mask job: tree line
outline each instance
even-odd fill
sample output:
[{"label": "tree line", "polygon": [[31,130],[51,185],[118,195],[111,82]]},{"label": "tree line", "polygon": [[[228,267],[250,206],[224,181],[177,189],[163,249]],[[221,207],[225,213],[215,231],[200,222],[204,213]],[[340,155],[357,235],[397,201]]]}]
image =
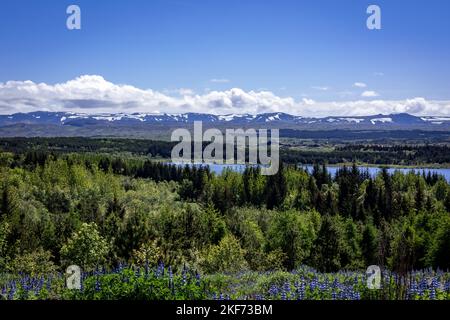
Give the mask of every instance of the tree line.
[{"label": "tree line", "polygon": [[59,269],[70,264],[79,264],[88,269],[95,269],[98,265],[113,266],[120,262],[141,264],[162,261],[175,266],[189,265],[205,273],[284,269],[291,270],[301,265],[308,265],[323,271],[336,271],[342,269],[362,269],[372,264],[382,265],[402,272],[423,267],[450,268],[450,186],[444,178],[437,175],[390,173],[384,170],[374,177],[355,165],[343,168],[332,178],[324,166],[316,165],[311,173],[293,165],[283,164],[276,176],[262,176],[257,167],[248,167],[242,172],[225,171],[219,175],[212,173],[207,167],[179,166],[153,161],[140,157],[94,153],[82,153],[55,155],[48,153],[24,154],[0,153],[0,270],[4,272],[42,272]]},{"label": "tree line", "polygon": [[[384,144],[370,143],[364,144],[358,143],[341,145],[340,141],[336,141],[332,150],[321,150],[320,148],[308,150],[301,150],[281,145],[280,156],[283,162],[291,164],[309,164],[320,163],[335,164],[353,162],[358,162],[382,165],[412,165],[435,164],[450,164],[450,151],[448,145],[434,144]],[[177,142],[160,141],[137,139],[64,137],[56,137],[54,138],[0,138],[0,150],[13,153],[18,156],[29,153],[31,157],[45,157],[50,154],[57,155],[72,153],[118,153],[131,154],[135,156],[143,156],[170,159],[172,149]],[[320,147],[320,143],[316,145]]]}]

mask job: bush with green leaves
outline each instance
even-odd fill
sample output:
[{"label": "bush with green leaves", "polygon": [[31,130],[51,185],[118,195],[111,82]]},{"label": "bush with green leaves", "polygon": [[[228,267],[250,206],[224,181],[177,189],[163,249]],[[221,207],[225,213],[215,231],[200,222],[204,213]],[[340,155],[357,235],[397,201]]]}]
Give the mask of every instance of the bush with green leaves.
[{"label": "bush with green leaves", "polygon": [[286,254],[285,265],[286,269],[291,270],[300,265],[310,256],[312,247],[317,235],[321,221],[320,215],[316,211],[304,212],[289,210],[291,211],[276,212],[270,224],[270,228],[268,232],[267,248],[269,252],[278,249]]},{"label": "bush with green leaves", "polygon": [[18,272],[32,276],[36,276],[49,274],[53,273],[57,270],[57,266],[53,262],[53,258],[52,254],[48,251],[43,250],[42,248],[38,248],[36,251],[30,252],[25,253],[17,255],[11,262],[9,266],[10,271],[16,273]]},{"label": "bush with green leaves", "polygon": [[201,259],[199,264],[203,272],[208,273],[222,272],[227,273],[239,272],[247,269],[248,267],[245,257],[245,250],[242,249],[238,240],[233,235],[227,235],[216,245],[212,245],[204,250],[201,255]]},{"label": "bush with green leaves", "polygon": [[95,223],[82,223],[78,231],[77,230],[61,249],[61,257],[65,264],[66,265],[78,265],[85,270],[94,270],[96,267],[105,263],[109,249],[108,242],[101,236]]},{"label": "bush with green leaves", "polygon": [[7,244],[7,239],[10,233],[10,229],[9,225],[7,221],[0,221],[0,272],[4,271],[6,268],[7,264],[9,260],[7,248],[8,242]]}]

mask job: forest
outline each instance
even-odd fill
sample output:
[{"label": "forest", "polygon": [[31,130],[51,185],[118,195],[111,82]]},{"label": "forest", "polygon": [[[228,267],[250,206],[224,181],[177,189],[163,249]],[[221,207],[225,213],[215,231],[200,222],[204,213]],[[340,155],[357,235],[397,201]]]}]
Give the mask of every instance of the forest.
[{"label": "forest", "polygon": [[307,266],[322,273],[335,273],[344,270],[361,272],[370,265],[379,265],[401,276],[420,269],[447,270],[450,264],[450,186],[444,178],[435,174],[401,173],[390,174],[384,169],[376,178],[354,165],[340,169],[334,178],[329,175],[325,165],[315,165],[311,174],[294,165],[284,164],[275,176],[262,176],[257,167],[249,167],[242,173],[226,170],[218,176],[205,167],[178,166],[139,157],[99,153],[73,153],[55,154],[30,152],[18,153],[2,152],[0,156],[0,274],[9,275],[5,278],[0,277],[0,289],[19,273],[36,277],[63,272],[67,266],[75,264],[94,274],[100,270],[111,270],[121,265],[160,268],[161,264],[169,266],[174,273],[189,269],[201,275],[214,275],[218,277],[245,272],[291,272]]},{"label": "forest", "polygon": [[[280,155],[283,162],[290,164],[312,164],[316,163],[325,164],[338,164],[354,162],[377,165],[393,165],[414,166],[427,165],[450,166],[450,150],[448,144],[442,143],[434,143],[426,144],[400,140],[387,143],[379,143],[371,141],[349,143],[335,137],[334,141],[330,141],[328,136],[322,137],[320,132],[316,132],[317,140],[281,139],[280,148]],[[78,153],[107,153],[111,154],[126,153],[138,156],[169,159],[171,155],[171,151],[176,142],[139,139],[109,138],[89,138],[81,137],[23,138],[18,137],[14,138],[0,138],[0,150],[17,154],[34,153],[51,154]],[[301,148],[303,143],[307,143],[308,149]],[[364,137],[367,133],[362,133],[359,137]]]}]

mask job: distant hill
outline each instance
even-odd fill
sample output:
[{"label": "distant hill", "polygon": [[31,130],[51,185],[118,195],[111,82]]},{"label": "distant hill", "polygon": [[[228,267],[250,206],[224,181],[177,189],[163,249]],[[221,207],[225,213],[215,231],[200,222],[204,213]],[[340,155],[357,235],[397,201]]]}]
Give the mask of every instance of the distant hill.
[{"label": "distant hill", "polygon": [[404,113],[399,114],[345,117],[338,117],[334,116],[318,118],[296,116],[284,113],[267,113],[255,115],[245,114],[218,115],[194,113],[174,114],[121,113],[113,114],[87,114],[67,112],[48,112],[40,111],[29,113],[19,113],[8,115],[0,115],[0,136],[72,136],[76,135],[85,136],[131,136],[136,137],[147,136],[150,131],[152,136],[159,135],[167,136],[170,130],[179,127],[190,127],[196,121],[202,121],[205,127],[230,128],[274,128],[298,130],[335,130],[339,129],[358,130],[422,130],[435,131],[450,130],[450,117],[439,117],[433,116],[419,117]]}]

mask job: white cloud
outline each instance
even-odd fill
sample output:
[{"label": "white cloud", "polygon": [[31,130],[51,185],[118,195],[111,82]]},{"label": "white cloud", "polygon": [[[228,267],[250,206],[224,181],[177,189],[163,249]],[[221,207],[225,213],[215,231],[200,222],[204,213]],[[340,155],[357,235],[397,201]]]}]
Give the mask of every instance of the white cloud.
[{"label": "white cloud", "polygon": [[325,86],[315,86],[311,87],[312,89],[320,91],[328,91],[329,89],[329,87]]},{"label": "white cloud", "polygon": [[373,91],[365,91],[360,95],[363,97],[369,98],[370,97],[377,97],[380,95],[377,92]]},{"label": "white cloud", "polygon": [[178,91],[180,95],[184,96],[187,95],[193,95],[194,93],[194,91],[190,89],[184,88],[180,88]]},{"label": "white cloud", "polygon": [[54,84],[36,83],[29,81],[9,81],[5,83],[0,83],[0,114],[10,114],[20,112],[45,111],[64,111],[94,113],[117,113],[121,112],[130,113],[136,112],[151,113],[175,113],[196,112],[218,114],[243,113],[285,112],[296,115],[320,117],[321,116],[350,116],[397,113],[406,112],[417,115],[427,115],[450,116],[450,101],[429,101],[422,97],[396,101],[392,100],[367,100],[363,99],[355,101],[329,102],[316,101],[303,97],[299,100],[289,97],[280,97],[269,91],[247,91],[237,88],[224,91],[210,91],[199,94],[187,89],[179,89],[172,95],[148,89],[141,89],[129,85],[112,83],[99,76],[87,75],[62,83]]},{"label": "white cloud", "polygon": [[213,78],[215,79],[211,79],[210,82],[215,83],[229,83],[230,81],[229,79],[219,78]]},{"label": "white cloud", "polygon": [[372,75],[376,76],[380,76],[378,77],[384,76],[384,73],[382,72],[373,72],[375,73]]},{"label": "white cloud", "polygon": [[316,103],[313,99],[303,98],[302,101],[305,105],[314,105]]},{"label": "white cloud", "polygon": [[352,85],[355,87],[361,88],[365,88],[368,86],[364,83],[360,82],[356,82]]}]

